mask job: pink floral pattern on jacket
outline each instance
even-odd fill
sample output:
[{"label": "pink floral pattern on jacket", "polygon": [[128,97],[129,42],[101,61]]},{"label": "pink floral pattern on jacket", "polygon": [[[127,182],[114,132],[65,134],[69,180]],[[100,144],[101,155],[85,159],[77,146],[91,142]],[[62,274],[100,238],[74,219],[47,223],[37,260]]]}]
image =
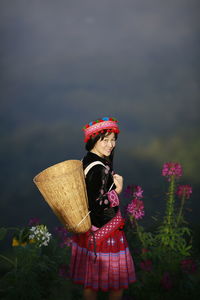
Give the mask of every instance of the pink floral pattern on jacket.
[{"label": "pink floral pattern on jacket", "polygon": [[119,199],[118,195],[115,190],[112,190],[108,192],[107,195],[108,199],[110,203],[110,207],[120,206],[119,205]]}]

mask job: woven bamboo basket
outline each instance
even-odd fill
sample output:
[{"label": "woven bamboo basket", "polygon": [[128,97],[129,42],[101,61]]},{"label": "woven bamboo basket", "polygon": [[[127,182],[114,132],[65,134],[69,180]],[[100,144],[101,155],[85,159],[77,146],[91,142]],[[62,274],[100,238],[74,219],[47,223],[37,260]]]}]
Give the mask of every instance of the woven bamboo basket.
[{"label": "woven bamboo basket", "polygon": [[44,170],[34,177],[33,180],[37,187],[48,204],[64,226],[66,227],[68,231],[76,233],[83,233],[88,231],[91,227],[91,223],[89,214],[88,209],[88,200],[87,195],[84,175],[82,162],[79,160],[68,160],[54,165]]}]

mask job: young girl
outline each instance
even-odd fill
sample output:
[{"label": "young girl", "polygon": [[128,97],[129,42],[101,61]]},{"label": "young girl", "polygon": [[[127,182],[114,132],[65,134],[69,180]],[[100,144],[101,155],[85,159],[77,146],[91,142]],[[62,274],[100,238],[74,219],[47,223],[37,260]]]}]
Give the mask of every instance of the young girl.
[{"label": "young girl", "polygon": [[134,265],[123,230],[124,224],[124,220],[121,215],[119,207],[119,195],[122,191],[123,187],[123,179],[120,175],[113,173],[112,166],[115,146],[119,131],[117,119],[112,118],[104,118],[90,123],[83,128],[85,135],[86,149],[88,152],[83,160],[83,166],[85,175],[90,215],[92,227],[87,233],[76,235],[74,236],[72,245],[71,268],[71,277],[75,283],[83,284],[84,290],[84,299],[97,299],[97,290],[109,291],[109,299],[122,299],[123,289],[128,288],[129,284],[135,281],[135,274]]}]

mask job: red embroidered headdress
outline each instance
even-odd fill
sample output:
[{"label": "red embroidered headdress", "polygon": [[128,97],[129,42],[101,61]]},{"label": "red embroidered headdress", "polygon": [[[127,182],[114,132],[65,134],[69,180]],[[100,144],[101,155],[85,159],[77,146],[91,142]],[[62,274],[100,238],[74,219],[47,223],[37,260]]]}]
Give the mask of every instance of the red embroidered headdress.
[{"label": "red embroidered headdress", "polygon": [[105,117],[104,118],[91,122],[87,124],[83,127],[83,129],[85,136],[84,142],[87,142],[93,135],[93,137],[101,132],[103,133],[105,129],[106,130],[109,132],[119,133],[120,131],[117,124],[118,122],[115,118],[111,118]]}]

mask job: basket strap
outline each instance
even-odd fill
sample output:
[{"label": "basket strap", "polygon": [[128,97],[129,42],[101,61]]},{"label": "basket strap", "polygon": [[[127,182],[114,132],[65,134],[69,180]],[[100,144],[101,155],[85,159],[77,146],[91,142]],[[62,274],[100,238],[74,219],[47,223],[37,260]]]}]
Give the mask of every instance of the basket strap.
[{"label": "basket strap", "polygon": [[104,165],[102,166],[107,167],[100,161],[95,161],[91,163],[85,168],[84,173],[86,177],[87,174],[93,166],[98,165]]},{"label": "basket strap", "polygon": [[107,223],[97,230],[92,233],[94,233],[94,237],[93,239],[93,235],[89,236],[88,241],[89,239],[89,243],[94,244],[94,239],[95,237],[95,243],[99,244],[102,240],[108,237],[115,231],[124,227],[125,221],[121,214],[120,210],[118,210],[118,211],[115,217],[114,217]]},{"label": "basket strap", "polygon": [[[106,168],[105,164],[104,164],[100,161],[95,161],[91,163],[85,168],[84,172],[85,178],[87,174],[93,166],[98,165],[102,165]],[[109,189],[110,192],[114,184],[114,182],[113,182]]]}]

